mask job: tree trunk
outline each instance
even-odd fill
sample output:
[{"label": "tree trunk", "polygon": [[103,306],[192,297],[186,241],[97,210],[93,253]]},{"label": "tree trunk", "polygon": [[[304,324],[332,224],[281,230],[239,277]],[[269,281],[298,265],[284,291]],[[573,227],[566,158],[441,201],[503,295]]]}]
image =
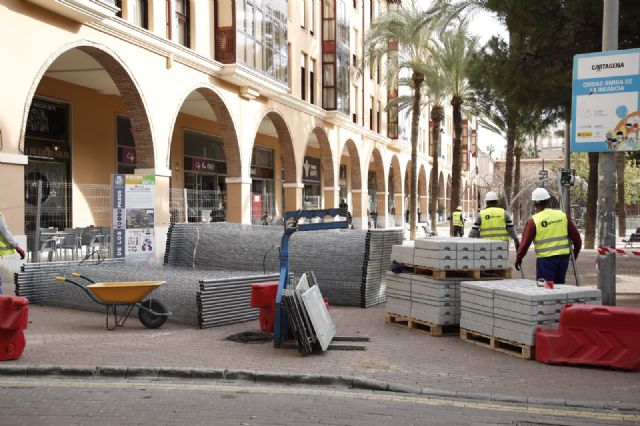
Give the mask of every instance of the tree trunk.
[{"label": "tree trunk", "polygon": [[538,134],[536,131],[533,136],[533,141],[534,149],[533,158],[538,158]]},{"label": "tree trunk", "polygon": [[599,153],[588,153],[589,163],[588,186],[586,211],[584,216],[585,232],[585,249],[593,249],[594,247],[596,230],[597,206],[598,192],[598,175]]},{"label": "tree trunk", "polygon": [[617,206],[618,224],[619,236],[623,238],[626,234],[626,214],[625,191],[625,177],[624,177],[626,161],[626,153],[622,152],[617,152],[616,157],[617,190]]},{"label": "tree trunk", "polygon": [[508,114],[507,123],[507,141],[504,176],[504,190],[505,208],[509,209],[512,197],[513,179],[513,172],[514,154],[516,135],[515,113],[511,109],[506,113]]},{"label": "tree trunk", "polygon": [[[520,189],[521,171],[521,164],[522,148],[517,146],[514,150],[515,156],[514,186],[514,196],[519,193]],[[520,199],[514,201],[512,207],[513,221],[515,225],[520,223]]]},{"label": "tree trunk", "polygon": [[432,167],[430,175],[429,212],[431,223],[431,231],[436,233],[436,219],[438,195],[439,159],[438,150],[439,152],[440,136],[440,125],[444,115],[443,107],[438,105],[431,108],[431,118],[433,121],[431,152],[432,158]]},{"label": "tree trunk", "polygon": [[424,75],[415,71],[412,76],[414,86],[413,87],[414,92],[411,128],[411,165],[410,180],[409,211],[410,240],[415,240],[416,235],[417,213],[417,154],[418,134],[421,106],[421,90],[424,80]]},{"label": "tree trunk", "polygon": [[[462,98],[459,96],[453,96],[451,103],[453,110],[453,125],[454,133],[452,149],[452,172],[451,195],[451,211],[447,213],[452,217],[452,213],[460,203],[461,180],[462,168],[462,145],[461,141],[462,133],[462,119],[461,106],[463,102]],[[453,220],[450,220],[450,235],[454,237],[453,226]]]}]

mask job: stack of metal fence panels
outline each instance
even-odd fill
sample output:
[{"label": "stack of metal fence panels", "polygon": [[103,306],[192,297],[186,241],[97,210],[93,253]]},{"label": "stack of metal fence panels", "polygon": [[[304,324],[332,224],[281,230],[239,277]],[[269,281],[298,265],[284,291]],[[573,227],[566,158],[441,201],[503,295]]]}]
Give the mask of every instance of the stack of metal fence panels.
[{"label": "stack of metal fence panels", "polygon": [[199,289],[196,295],[198,310],[198,327],[206,328],[257,319],[259,315],[259,309],[251,307],[251,288],[253,283],[278,281],[278,274],[258,275],[229,278],[200,280]]},{"label": "stack of metal fence panels", "polygon": [[[289,242],[289,270],[298,275],[311,270],[315,272],[321,290],[332,304],[365,307],[381,303],[386,300],[386,272],[390,266],[390,253],[393,245],[402,243],[403,231],[398,229],[372,230],[344,230],[309,231],[293,233]],[[277,272],[279,268],[279,247],[282,235],[282,228],[221,223],[207,224],[173,224],[168,235],[165,265],[194,268],[200,270],[229,270],[260,271],[264,273]]]},{"label": "stack of metal fence panels", "polygon": [[176,223],[171,225],[167,240],[167,247],[164,263],[169,266],[188,267],[195,269],[210,270],[232,270],[274,272],[278,272],[279,254],[279,247],[282,235],[282,228],[278,227],[245,225],[232,223],[221,222],[208,224]]},{"label": "stack of metal fence panels", "polygon": [[553,328],[557,327],[562,306],[568,303],[581,303],[600,304],[600,290],[563,285],[555,285],[553,289],[538,287],[536,282],[531,280],[501,280],[499,281],[466,281],[461,283],[461,327],[468,330],[531,346],[535,346],[535,332],[537,328]]},{"label": "stack of metal fence panels", "polygon": [[386,230],[371,230],[367,232],[367,241],[365,258],[365,262],[363,266],[363,273],[361,307],[367,307],[386,302],[386,273],[390,268],[391,263],[390,258],[393,245],[397,245],[402,243],[404,236],[402,229],[388,229]]}]

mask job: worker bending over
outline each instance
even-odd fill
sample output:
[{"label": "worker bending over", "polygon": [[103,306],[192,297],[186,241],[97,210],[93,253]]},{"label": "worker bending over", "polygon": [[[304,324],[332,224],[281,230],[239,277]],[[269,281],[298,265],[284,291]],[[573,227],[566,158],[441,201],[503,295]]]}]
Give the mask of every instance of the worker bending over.
[{"label": "worker bending over", "polygon": [[468,237],[505,241],[508,243],[509,237],[513,238],[516,248],[519,246],[519,241],[514,227],[512,218],[510,213],[498,206],[498,196],[495,191],[491,191],[486,194],[485,198],[486,208],[480,211],[476,216],[474,223]]},{"label": "worker bending over", "polygon": [[570,218],[562,211],[548,208],[550,196],[547,190],[543,188],[536,188],[532,194],[532,199],[536,213],[528,221],[522,234],[522,242],[517,251],[515,267],[519,271],[523,260],[532,241],[534,243],[536,255],[536,279],[542,279],[556,283],[564,284],[571,250],[570,244],[573,244],[573,251],[576,259],[581,249],[582,241],[578,230]]}]

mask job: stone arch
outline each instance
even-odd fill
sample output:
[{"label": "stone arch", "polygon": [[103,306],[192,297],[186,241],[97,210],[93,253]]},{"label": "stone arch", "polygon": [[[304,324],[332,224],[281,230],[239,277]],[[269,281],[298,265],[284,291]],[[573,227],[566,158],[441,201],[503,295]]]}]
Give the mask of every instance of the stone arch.
[{"label": "stone arch", "polygon": [[316,138],[320,147],[321,163],[323,178],[323,182],[324,186],[331,187],[335,186],[335,174],[333,160],[333,156],[331,147],[326,130],[321,126],[317,125],[312,129],[312,133]]},{"label": "stone arch", "polygon": [[265,118],[270,119],[276,130],[281,150],[282,165],[284,169],[283,183],[297,183],[297,167],[294,148],[290,129],[280,112],[274,109],[269,109],[257,123],[255,128],[253,134],[257,134],[259,126]]},{"label": "stone arch", "polygon": [[373,170],[376,174],[376,183],[378,192],[385,192],[386,188],[385,176],[384,165],[381,154],[378,148],[373,148],[370,157],[373,161],[369,161],[368,170],[371,166],[371,162],[373,162]]},{"label": "stone arch", "polygon": [[393,155],[391,159],[389,169],[391,175],[392,172],[392,182],[393,188],[388,188],[390,193],[392,189],[395,194],[400,194],[403,192],[402,177],[400,165],[397,155]]},{"label": "stone arch", "polygon": [[356,145],[352,139],[348,139],[345,143],[341,152],[346,148],[349,154],[349,158],[351,169],[351,186],[352,190],[362,190],[362,178],[360,160],[359,153]]},{"label": "stone arch", "polygon": [[427,179],[426,170],[424,166],[425,165],[421,165],[419,169],[418,176],[418,195],[421,196],[427,196],[428,187],[427,183]]},{"label": "stone arch", "polygon": [[[239,143],[235,125],[230,112],[221,96],[213,86],[205,85],[207,86],[198,85],[188,90],[177,107],[173,115],[173,120],[170,129],[174,128],[178,116],[188,97],[195,91],[202,96],[211,108],[215,117],[223,139],[225,158],[227,165],[227,177],[241,177],[242,173],[241,166],[242,166]],[[167,156],[167,164],[170,165],[171,150],[169,148]]]},{"label": "stone arch", "polygon": [[38,86],[46,72],[57,58],[65,53],[74,49],[78,49],[90,56],[103,67],[116,86],[126,107],[131,124],[131,128],[135,141],[136,148],[137,168],[155,168],[155,155],[151,119],[147,112],[146,104],[139,86],[132,73],[117,54],[106,46],[86,40],[80,40],[66,45],[51,54],[39,70],[30,89],[24,111],[20,135],[19,148],[20,152],[24,154],[24,147],[27,121],[30,108]]}]

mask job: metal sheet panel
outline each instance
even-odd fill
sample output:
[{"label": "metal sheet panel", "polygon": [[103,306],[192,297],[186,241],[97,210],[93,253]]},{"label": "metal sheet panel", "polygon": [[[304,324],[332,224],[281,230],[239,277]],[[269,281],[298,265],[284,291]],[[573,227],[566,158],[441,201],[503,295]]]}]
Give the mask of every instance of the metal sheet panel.
[{"label": "metal sheet panel", "polygon": [[314,329],[317,338],[323,351],[326,351],[329,345],[336,333],[336,329],[327,309],[318,286],[314,286],[302,294],[302,299]]}]

